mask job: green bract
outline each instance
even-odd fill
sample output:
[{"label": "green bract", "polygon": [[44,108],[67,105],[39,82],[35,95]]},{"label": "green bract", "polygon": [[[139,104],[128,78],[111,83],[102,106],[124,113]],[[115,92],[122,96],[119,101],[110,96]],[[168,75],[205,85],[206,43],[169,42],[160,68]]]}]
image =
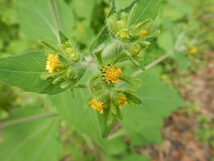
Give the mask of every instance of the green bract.
[{"label": "green bract", "polygon": [[[14,57],[6,58],[0,60],[0,79],[11,84],[19,87],[27,91],[48,94],[60,94],[53,96],[48,96],[50,100],[57,109],[61,119],[66,120],[70,126],[76,129],[84,135],[86,134],[97,144],[102,148],[110,146],[101,136],[107,137],[112,127],[118,120],[122,120],[123,125],[127,131],[133,131],[138,133],[147,139],[151,141],[150,133],[142,133],[138,128],[145,130],[150,128],[152,132],[159,130],[162,119],[168,115],[161,113],[161,105],[164,100],[168,101],[166,112],[168,113],[182,104],[182,102],[177,95],[163,84],[159,83],[157,76],[160,72],[154,72],[150,75],[150,71],[144,76],[135,77],[132,73],[140,70],[144,70],[145,65],[144,58],[151,53],[143,53],[148,46],[153,43],[152,40],[157,37],[159,31],[155,30],[153,22],[159,8],[160,0],[156,1],[142,0],[134,1],[125,7],[118,7],[112,0],[112,5],[102,30],[88,46],[91,39],[83,40],[82,36],[88,38],[92,35],[85,26],[89,27],[90,22],[84,20],[85,17],[78,10],[77,13],[84,21],[80,26],[78,22],[71,25],[70,18],[74,19],[74,15],[64,2],[45,1],[45,2],[34,0],[23,0],[23,5],[18,6],[23,28],[25,29],[26,35],[30,35],[31,31],[26,25],[29,21],[31,26],[37,27],[34,31],[42,31],[37,34],[32,34],[31,40],[44,39],[41,43],[44,47],[44,50],[36,51]],[[26,13],[30,11],[26,4],[32,6],[33,15],[30,19]],[[82,37],[76,37],[76,30],[81,30]],[[164,93],[156,93],[156,88],[160,88]],[[174,106],[175,100],[179,100],[179,105]],[[73,0],[73,4],[78,5],[79,1]],[[132,113],[136,114],[139,122],[138,123]],[[159,99],[157,99],[158,95],[164,95]],[[144,120],[139,120],[142,114]],[[152,117],[152,121],[145,119]],[[157,132],[157,139],[161,135]],[[129,119],[129,114],[134,117]],[[134,108],[128,108],[128,106],[134,106]],[[86,17],[92,19],[88,14]],[[47,31],[47,37],[44,35]],[[38,25],[34,24],[38,21]]]},{"label": "green bract", "polygon": [[84,59],[76,47],[76,45],[70,40],[61,32],[59,32],[60,40],[60,44],[58,44],[56,48],[52,46],[46,42],[43,41],[42,43],[47,49],[46,48],[47,57],[46,70],[48,70],[47,73],[42,74],[41,77],[43,80],[51,79],[53,84],[60,84],[60,87],[63,89],[79,87],[77,83],[81,78],[83,75],[85,71],[85,67],[82,62]]}]

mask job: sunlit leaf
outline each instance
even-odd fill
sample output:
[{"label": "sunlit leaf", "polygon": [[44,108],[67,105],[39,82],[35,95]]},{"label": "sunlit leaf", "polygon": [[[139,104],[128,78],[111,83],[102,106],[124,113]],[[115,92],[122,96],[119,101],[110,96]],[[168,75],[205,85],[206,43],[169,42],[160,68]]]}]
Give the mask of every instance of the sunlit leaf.
[{"label": "sunlit leaf", "polygon": [[41,78],[41,74],[45,72],[46,59],[45,55],[43,51],[33,51],[25,54],[12,57],[4,58],[5,59],[0,59],[0,80],[1,80],[7,83],[18,87],[23,89],[27,91],[34,92],[52,94],[57,93],[62,91],[62,90],[58,85],[54,85],[52,84],[52,80],[42,80]]}]

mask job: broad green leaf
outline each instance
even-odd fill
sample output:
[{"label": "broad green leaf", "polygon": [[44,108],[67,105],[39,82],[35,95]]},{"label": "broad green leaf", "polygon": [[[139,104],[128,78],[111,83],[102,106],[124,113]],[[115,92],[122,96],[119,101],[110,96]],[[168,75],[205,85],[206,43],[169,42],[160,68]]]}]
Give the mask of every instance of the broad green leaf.
[{"label": "broad green leaf", "polygon": [[122,0],[115,0],[115,3],[116,7],[118,10],[123,9],[129,6],[134,0],[124,0],[126,1]]},{"label": "broad green leaf", "polygon": [[78,22],[77,23],[76,27],[73,31],[72,29],[72,36],[73,40],[75,40],[77,42],[81,44],[85,44],[83,45],[88,46],[91,42],[95,35],[94,36],[94,32],[93,30],[86,20]]},{"label": "broad green leaf", "polygon": [[166,32],[162,32],[158,37],[157,41],[160,48],[161,48],[166,52],[171,51],[169,50],[173,50],[174,44],[174,40],[172,34],[170,32],[164,31]]},{"label": "broad green leaf", "polygon": [[87,91],[83,89],[79,90],[74,90],[74,95],[69,91],[64,92],[56,95],[50,96],[50,100],[52,101],[53,105],[57,107],[60,114],[63,120],[67,121],[70,126],[82,134],[89,136],[89,138],[93,139],[98,144],[102,142],[101,131],[98,121],[97,114],[92,108],[87,108],[89,99],[89,95]]},{"label": "broad green leaf", "polygon": [[[89,95],[87,91],[82,89],[77,91],[74,91],[74,97],[70,91],[68,91],[55,95],[49,97],[53,105],[56,106],[62,119],[63,120],[64,120],[68,123],[69,127],[77,131],[80,135],[85,137],[85,138],[93,141],[94,142],[107,153],[109,154],[113,154],[122,152],[122,149],[124,149],[124,143],[123,139],[110,140],[110,141],[106,140],[106,138],[103,138],[101,128],[98,119],[97,115],[101,115],[88,106],[89,99]],[[109,149],[113,144],[117,144],[121,145],[121,147],[117,149]]]},{"label": "broad green leaf", "polygon": [[107,28],[104,26],[101,30],[93,40],[90,46],[90,51],[93,51],[98,47],[105,41],[109,38],[109,36]]},{"label": "broad green leaf", "polygon": [[170,115],[170,113],[178,108],[183,106],[185,103],[177,94],[173,89],[169,87],[165,84],[158,78],[160,72],[155,68],[147,71],[141,74],[141,78],[143,82],[142,87],[138,91],[138,95],[141,96],[143,104],[132,107],[127,107],[123,109],[124,120],[122,120],[122,124],[124,129],[128,132],[132,139],[136,139],[135,138],[138,134],[141,141],[140,143],[138,138],[138,144],[143,144],[153,142],[160,142],[161,140],[160,128],[162,127],[163,123],[163,119]]},{"label": "broad green leaf", "polygon": [[18,18],[22,30],[25,34],[29,40],[37,41],[42,40],[46,41],[50,43],[56,43],[57,40],[59,40],[58,33],[59,30],[63,31],[66,35],[71,36],[72,31],[74,28],[74,17],[71,8],[67,6],[64,2],[65,1],[47,0],[18,0],[20,1],[15,1]]},{"label": "broad green leaf", "polygon": [[164,10],[163,13],[162,13],[165,18],[167,18],[167,20],[173,21],[177,21],[183,18],[188,14],[190,9],[188,5],[188,3],[183,3],[182,1],[176,0],[169,0],[167,1],[169,2],[164,5],[163,6]]},{"label": "broad green leaf", "polygon": [[62,91],[62,90],[58,85],[54,85],[52,84],[52,80],[42,80],[41,78],[41,74],[45,72],[46,57],[43,51],[34,51],[21,55],[0,59],[0,80],[1,80],[11,85],[13,85],[23,89],[27,91],[41,93],[54,94]]},{"label": "broad green leaf", "polygon": [[186,69],[190,66],[191,63],[187,56],[179,52],[175,52],[173,56],[173,58],[176,62],[178,66],[178,72],[180,72]]},{"label": "broad green leaf", "polygon": [[113,139],[108,141],[108,144],[105,144],[105,151],[110,155],[115,155],[122,154],[126,149],[127,148],[123,137],[119,137],[115,139]]},{"label": "broad green leaf", "polygon": [[161,0],[138,0],[136,4],[136,9],[131,20],[132,25],[133,24],[137,24],[135,23],[141,22],[147,19],[153,19],[157,16],[161,2],[163,1]]},{"label": "broad green leaf", "polygon": [[[57,161],[60,159],[62,151],[62,146],[59,140],[59,126],[57,118],[53,117],[51,118],[47,118],[39,119],[6,127],[3,130],[3,139],[0,145],[0,155],[1,161],[22,161],[26,160],[31,161]],[[11,120],[17,119],[33,115],[39,114],[44,112],[41,108],[28,106],[26,107],[20,108],[12,113]]]},{"label": "broad green leaf", "polygon": [[97,0],[73,0],[71,4],[73,8],[75,13],[76,13],[79,18],[86,19],[89,24],[92,20],[93,12],[96,8],[96,6],[98,2]]}]

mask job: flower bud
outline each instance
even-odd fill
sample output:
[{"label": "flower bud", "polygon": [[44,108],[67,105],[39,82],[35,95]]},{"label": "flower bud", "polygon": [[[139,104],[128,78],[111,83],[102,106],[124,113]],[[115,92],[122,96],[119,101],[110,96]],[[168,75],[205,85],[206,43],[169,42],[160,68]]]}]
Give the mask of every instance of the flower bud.
[{"label": "flower bud", "polygon": [[77,61],[79,60],[79,53],[75,52],[74,54],[73,52],[70,56],[71,60],[76,62]]},{"label": "flower bud", "polygon": [[131,43],[133,44],[129,45],[128,49],[129,53],[130,53],[134,56],[138,55],[141,51],[142,49],[141,45],[140,45],[137,43]]}]

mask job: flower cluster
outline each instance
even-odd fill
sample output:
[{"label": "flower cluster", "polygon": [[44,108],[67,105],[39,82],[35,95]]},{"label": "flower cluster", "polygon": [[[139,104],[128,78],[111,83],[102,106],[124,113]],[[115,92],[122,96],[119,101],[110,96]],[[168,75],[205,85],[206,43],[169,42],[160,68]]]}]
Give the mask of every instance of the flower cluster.
[{"label": "flower cluster", "polygon": [[93,109],[97,110],[101,114],[108,114],[108,120],[121,119],[121,115],[120,110],[126,105],[132,103],[137,104],[141,104],[141,100],[135,95],[132,89],[125,90],[119,86],[124,82],[133,86],[138,80],[126,75],[123,70],[124,69],[120,67],[120,63],[129,60],[133,63],[138,66],[142,65],[139,55],[143,49],[147,47],[150,43],[150,41],[158,35],[159,31],[152,31],[151,28],[153,21],[149,19],[139,23],[135,24],[130,24],[130,14],[123,12],[118,13],[114,13],[107,18],[106,23],[107,28],[109,34],[112,39],[109,43],[105,43],[105,47],[99,46],[94,52],[100,67],[100,73],[90,80],[90,89],[92,97],[91,104]]},{"label": "flower cluster", "polygon": [[76,48],[74,44],[71,40],[67,39],[63,34],[65,40],[58,44],[56,48],[52,46],[46,42],[42,42],[42,44],[46,47],[47,51],[47,60],[46,67],[47,73],[42,74],[42,79],[47,80],[47,79],[51,79],[53,84],[60,84],[60,87],[64,89],[70,88],[74,88],[74,87],[78,81],[82,76],[84,74],[85,68],[85,67],[81,65],[80,60],[81,60],[80,53]]},{"label": "flower cluster", "polygon": [[135,24],[132,24],[130,20],[131,18],[129,13],[127,13],[122,11],[117,13],[112,13],[108,17],[106,21],[107,34],[109,35],[109,39],[104,41],[91,51],[90,55],[93,57],[91,62],[87,64],[87,59],[78,50],[74,42],[69,39],[61,32],[59,34],[61,42],[55,48],[43,41],[43,45],[48,48],[47,62],[46,67],[47,72],[42,75],[42,79],[51,79],[54,84],[59,84],[61,88],[67,89],[68,88],[74,88],[84,73],[86,69],[91,70],[91,77],[85,86],[90,93],[90,98],[89,103],[92,109],[94,109],[101,116],[105,117],[106,122],[112,124],[117,119],[122,119],[121,111],[127,104],[140,104],[142,103],[141,99],[136,96],[134,88],[137,83],[139,86],[139,80],[131,76],[126,74],[125,68],[124,64],[129,61],[143,69],[142,57],[140,57],[142,50],[150,45],[150,41],[158,35],[159,31],[153,31],[151,28],[153,21],[149,19]]}]

